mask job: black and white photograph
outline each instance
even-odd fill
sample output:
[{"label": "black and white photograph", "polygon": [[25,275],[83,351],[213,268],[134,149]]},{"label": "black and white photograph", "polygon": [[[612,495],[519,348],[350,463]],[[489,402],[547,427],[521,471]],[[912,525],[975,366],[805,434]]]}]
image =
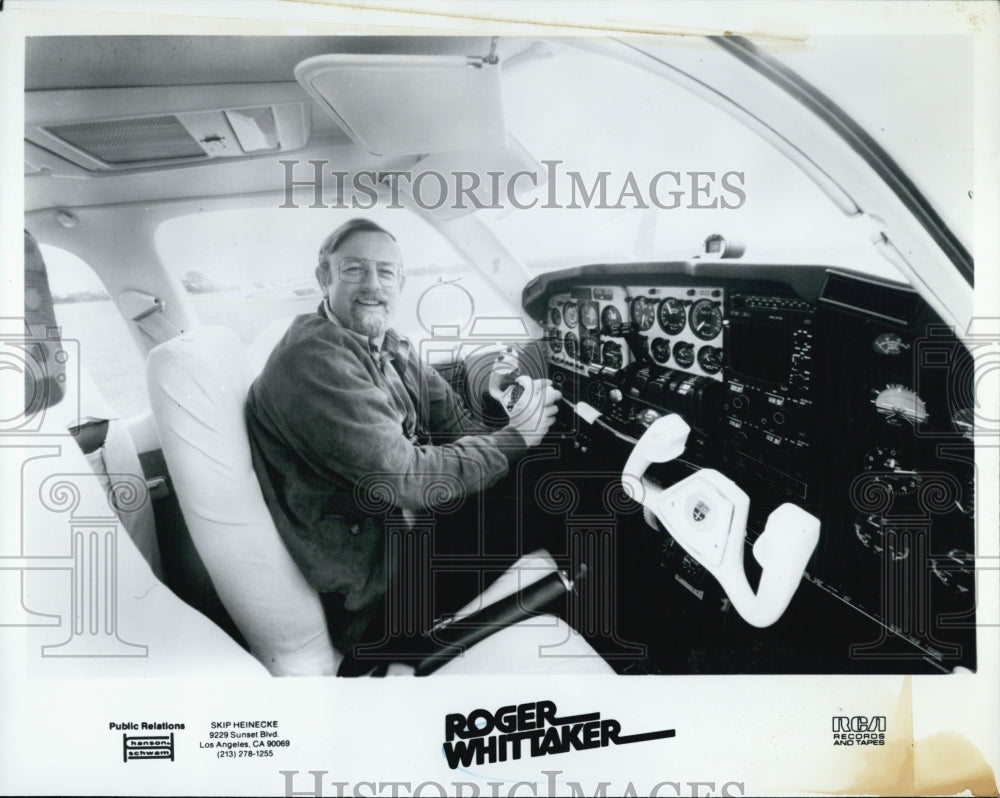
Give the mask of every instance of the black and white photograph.
[{"label": "black and white photograph", "polygon": [[998,465],[1000,402],[998,7],[989,3],[688,4],[374,3],[148,4],[2,3],[3,121],[2,528],[0,532],[0,794],[519,795],[996,795],[1000,762]]}]

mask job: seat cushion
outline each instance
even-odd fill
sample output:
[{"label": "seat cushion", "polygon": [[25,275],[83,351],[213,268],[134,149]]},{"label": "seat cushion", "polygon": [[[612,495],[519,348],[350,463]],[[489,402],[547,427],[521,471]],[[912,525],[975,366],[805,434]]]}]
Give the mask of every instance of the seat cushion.
[{"label": "seat cushion", "polygon": [[238,335],[226,328],[202,327],[184,333],[151,350],[147,371],[151,404],[163,450],[189,532],[223,603],[256,657],[275,675],[318,675],[335,673],[338,658],[330,644],[319,598],[290,557],[273,524],[254,472],[244,418],[244,404],[252,376]]},{"label": "seat cushion", "polygon": [[[53,414],[44,416],[41,430],[20,437],[8,436],[0,456],[0,471],[19,474],[19,486],[10,488],[10,500],[20,504],[23,523],[13,539],[18,546],[6,545],[3,551],[14,569],[0,570],[0,606],[8,611],[1,621],[24,629],[11,629],[25,634],[24,664],[34,678],[189,678],[205,675],[233,678],[267,676],[265,669],[213,623],[180,600],[157,577],[117,517],[122,504],[142,500],[142,491],[115,496],[91,469],[85,456],[65,430],[64,418]],[[37,448],[37,455],[25,458],[27,447]]]}]

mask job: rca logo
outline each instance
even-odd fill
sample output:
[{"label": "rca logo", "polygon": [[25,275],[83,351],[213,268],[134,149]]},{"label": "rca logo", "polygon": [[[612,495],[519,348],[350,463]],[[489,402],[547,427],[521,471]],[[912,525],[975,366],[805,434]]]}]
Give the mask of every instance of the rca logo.
[{"label": "rca logo", "polygon": [[832,719],[832,732],[886,732],[886,716],[872,716],[870,717],[863,716],[834,716]]}]

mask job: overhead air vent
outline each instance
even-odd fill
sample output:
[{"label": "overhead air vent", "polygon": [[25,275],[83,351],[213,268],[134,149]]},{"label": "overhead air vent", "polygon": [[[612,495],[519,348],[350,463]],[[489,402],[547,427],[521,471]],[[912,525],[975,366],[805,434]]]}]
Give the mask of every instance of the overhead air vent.
[{"label": "overhead air vent", "polygon": [[207,157],[203,149],[175,115],[161,116],[70,124],[48,127],[48,132],[92,157],[109,164],[131,164],[156,160],[186,159]]}]

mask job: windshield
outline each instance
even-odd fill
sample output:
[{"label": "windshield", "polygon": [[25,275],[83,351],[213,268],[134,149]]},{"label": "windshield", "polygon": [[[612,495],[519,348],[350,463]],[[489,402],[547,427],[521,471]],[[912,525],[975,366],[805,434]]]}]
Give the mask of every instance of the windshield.
[{"label": "windshield", "polygon": [[827,35],[810,37],[808,47],[782,49],[774,55],[830,99],[881,145],[927,199],[955,235],[968,249],[973,241],[973,97],[975,82],[973,75],[973,49],[968,36],[960,35],[906,35],[869,37]]},{"label": "windshield", "polygon": [[902,280],[901,274],[874,251],[869,241],[870,226],[864,217],[848,217],[784,155],[718,108],[659,75],[607,56],[566,46],[556,47],[555,56],[526,62],[504,76],[504,101],[509,130],[538,162],[546,183],[520,199],[528,208],[507,207],[482,211],[497,232],[536,273],[591,262],[684,259],[700,253],[706,239],[714,234],[745,245],[745,258],[752,261],[826,263]]},{"label": "windshield", "polygon": [[[786,156],[720,108],[657,73],[567,41],[547,42],[545,52],[526,57],[503,72],[504,112],[509,134],[533,158],[537,187],[520,180],[517,202],[475,212],[534,274],[589,263],[680,260],[703,254],[706,240],[722,237],[729,249],[743,249],[746,262],[823,264],[904,282],[906,278],[871,246],[873,224],[865,215],[848,216]],[[246,340],[270,319],[315,309],[319,295],[312,271],[318,242],[352,211],[299,209],[294,212],[273,207],[201,213],[165,222],[156,237],[164,261],[184,285],[187,300],[203,321],[235,327]],[[955,133],[971,116],[970,97],[960,95],[957,115],[927,115],[927,104],[940,95],[944,78],[907,90],[902,66],[885,72],[885,46],[827,37],[779,56],[839,102],[843,93],[850,100],[843,108],[865,122],[905,167],[917,166],[921,189],[939,186],[936,205],[965,239],[971,217],[965,204],[971,183],[970,149],[945,147],[946,142],[965,140]],[[511,311],[440,233],[414,213],[376,208],[366,213],[398,234],[406,262],[407,292],[413,297],[436,285],[458,283],[479,316]],[[398,326],[410,336],[424,333],[416,302],[409,302]],[[840,93],[822,65],[849,64],[848,87]],[[467,310],[447,319],[451,303],[440,303],[435,323],[463,323]],[[917,129],[915,113],[926,121],[918,136],[922,162],[903,133]],[[862,90],[866,76],[877,72],[889,81],[877,91]],[[907,58],[891,64],[918,62],[919,44],[907,41]],[[959,70],[970,65],[957,49],[944,60]],[[907,101],[883,102],[887,94],[905,90]],[[439,229],[448,236],[451,223],[440,221]],[[690,46],[713,48],[712,42],[700,41]],[[942,146],[927,148],[928,137]]]}]

